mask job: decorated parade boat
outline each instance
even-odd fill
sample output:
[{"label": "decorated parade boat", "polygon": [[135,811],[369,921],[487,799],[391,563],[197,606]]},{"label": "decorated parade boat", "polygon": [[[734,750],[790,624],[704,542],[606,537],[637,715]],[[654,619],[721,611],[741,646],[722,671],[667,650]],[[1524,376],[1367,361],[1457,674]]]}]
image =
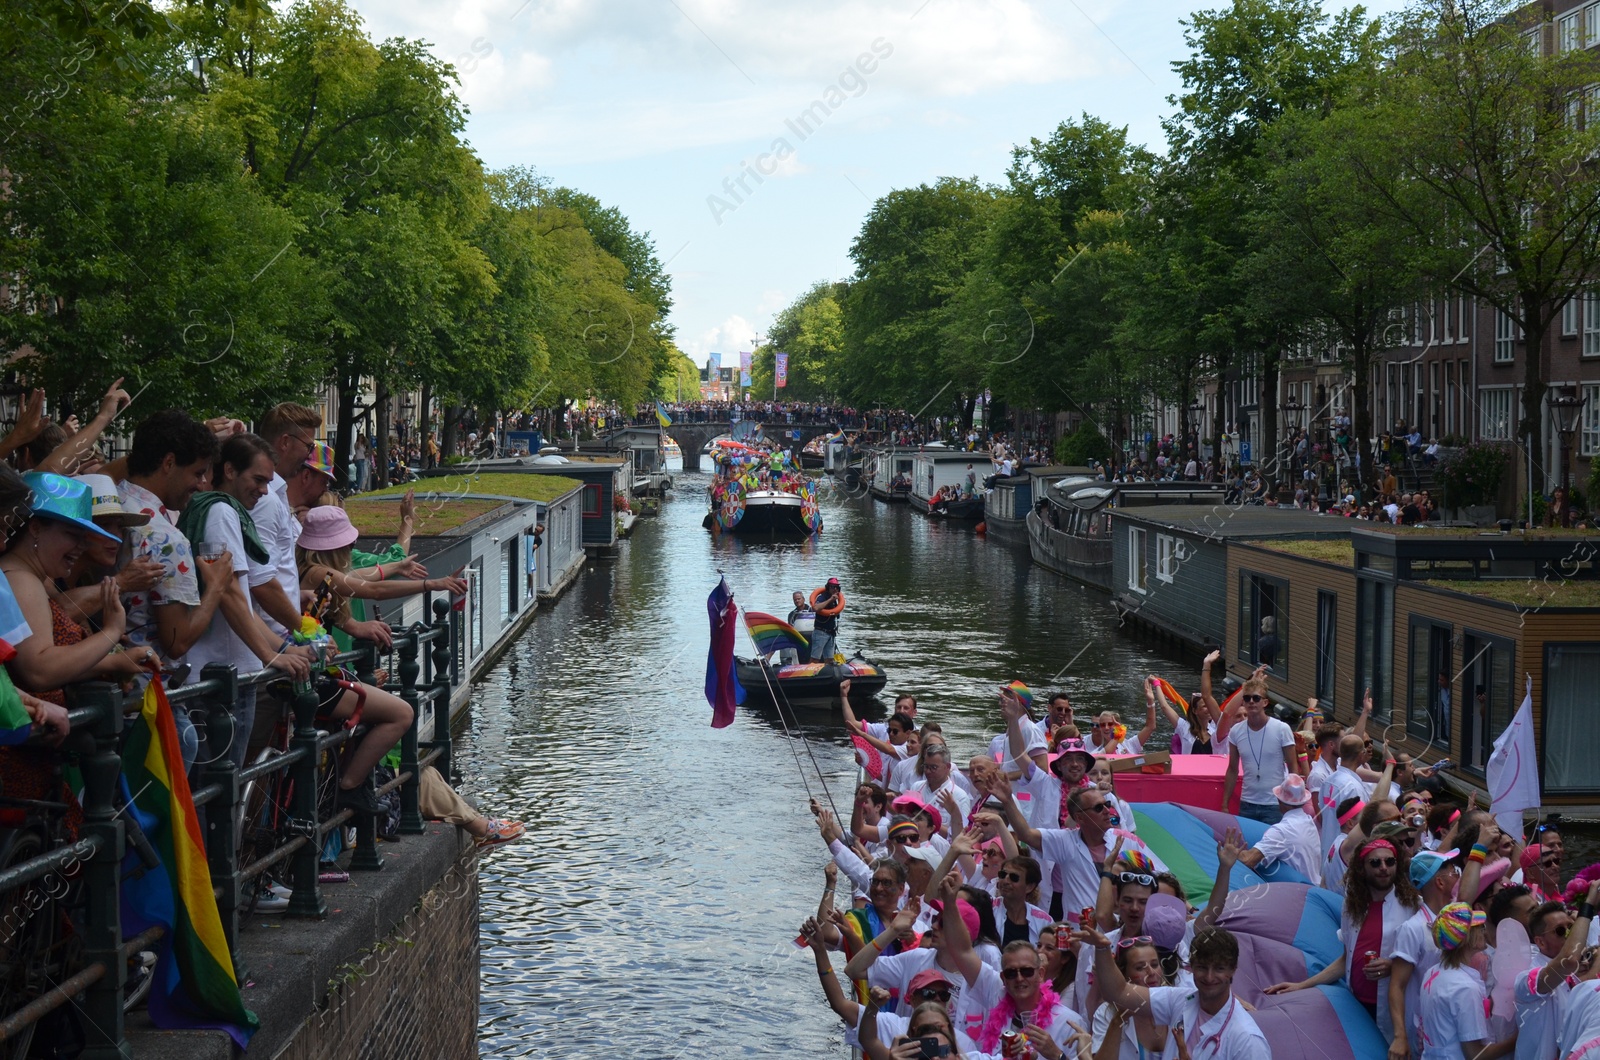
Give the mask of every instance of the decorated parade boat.
[{"label": "decorated parade boat", "polygon": [[883,669],[858,653],[849,660],[838,654],[825,661],[809,662],[809,640],[807,633],[770,614],[753,611],[744,614],[744,623],[758,654],[755,658],[735,658],[736,674],[747,695],[766,700],[799,701],[837,700],[841,680],[851,680],[850,697],[852,701],[868,701],[886,686],[887,676]]},{"label": "decorated parade boat", "polygon": [[791,455],[762,443],[718,439],[710,453],[717,470],[710,492],[711,509],[705,521],[706,528],[749,536],[809,535],[823,529],[816,484],[795,465]]}]

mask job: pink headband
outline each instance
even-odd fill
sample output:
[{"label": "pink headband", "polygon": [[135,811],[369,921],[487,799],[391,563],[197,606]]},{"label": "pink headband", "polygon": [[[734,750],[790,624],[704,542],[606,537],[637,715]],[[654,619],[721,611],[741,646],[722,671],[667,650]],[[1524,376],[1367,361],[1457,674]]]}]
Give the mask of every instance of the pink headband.
[{"label": "pink headband", "polygon": [[1350,808],[1345,814],[1339,817],[1338,822],[1342,826],[1353,820],[1365,809],[1366,805],[1365,801],[1358,801],[1355,805]]},{"label": "pink headband", "polygon": [[1459,810],[1453,811],[1447,822],[1453,824],[1460,818],[1461,814]]},{"label": "pink headband", "polygon": [[1373,851],[1381,848],[1385,848],[1398,857],[1398,853],[1394,845],[1389,841],[1385,839],[1378,839],[1365,844],[1360,850],[1358,854],[1358,858],[1363,860]]}]

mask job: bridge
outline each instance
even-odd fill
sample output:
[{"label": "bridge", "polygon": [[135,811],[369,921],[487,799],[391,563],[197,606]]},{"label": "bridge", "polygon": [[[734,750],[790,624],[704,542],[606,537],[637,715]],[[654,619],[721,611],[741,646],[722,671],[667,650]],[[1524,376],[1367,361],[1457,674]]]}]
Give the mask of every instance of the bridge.
[{"label": "bridge", "polygon": [[[674,423],[664,432],[679,444],[687,461],[693,461],[713,439],[730,434],[733,429],[733,422],[725,419],[715,421]],[[832,422],[789,422],[779,419],[759,422],[763,437],[770,441],[780,441],[787,446],[795,440],[794,432],[799,431],[798,443],[802,448],[816,438],[833,433],[839,428]]]}]

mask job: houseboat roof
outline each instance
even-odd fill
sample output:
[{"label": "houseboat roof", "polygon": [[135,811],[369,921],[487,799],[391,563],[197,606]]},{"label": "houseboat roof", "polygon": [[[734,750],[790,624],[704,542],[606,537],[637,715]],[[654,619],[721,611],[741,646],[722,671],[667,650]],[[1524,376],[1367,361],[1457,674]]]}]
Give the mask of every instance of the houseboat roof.
[{"label": "houseboat roof", "polygon": [[1349,520],[1300,510],[1245,505],[1171,504],[1112,509],[1113,520],[1170,528],[1216,539],[1252,539],[1308,537],[1348,538],[1352,530]]}]

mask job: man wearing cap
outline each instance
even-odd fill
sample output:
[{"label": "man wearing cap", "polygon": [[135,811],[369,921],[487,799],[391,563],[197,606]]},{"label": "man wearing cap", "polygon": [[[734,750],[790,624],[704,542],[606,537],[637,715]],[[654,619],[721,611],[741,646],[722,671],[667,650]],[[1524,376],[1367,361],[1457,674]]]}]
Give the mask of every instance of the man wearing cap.
[{"label": "man wearing cap", "polygon": [[1240,856],[1240,862],[1250,868],[1282,862],[1312,883],[1319,881],[1322,873],[1321,838],[1316,822],[1310,813],[1311,797],[1303,779],[1291,773],[1273,791],[1282,815],[1279,822],[1269,827],[1260,840]]},{"label": "man wearing cap", "polygon": [[810,597],[810,607],[816,614],[810,645],[810,661],[814,662],[831,660],[835,652],[838,617],[844,608],[845,602],[838,577],[830,577],[824,587],[815,590]]},{"label": "man wearing cap", "polygon": [[1420,1054],[1420,989],[1423,979],[1438,962],[1439,951],[1433,937],[1433,923],[1439,911],[1452,901],[1461,876],[1461,866],[1458,850],[1439,852],[1422,851],[1411,859],[1408,874],[1421,899],[1421,908],[1400,927],[1394,943],[1387,994],[1379,1003],[1388,1005],[1394,1033],[1389,1055],[1394,1060],[1404,1060],[1408,1053]]}]

